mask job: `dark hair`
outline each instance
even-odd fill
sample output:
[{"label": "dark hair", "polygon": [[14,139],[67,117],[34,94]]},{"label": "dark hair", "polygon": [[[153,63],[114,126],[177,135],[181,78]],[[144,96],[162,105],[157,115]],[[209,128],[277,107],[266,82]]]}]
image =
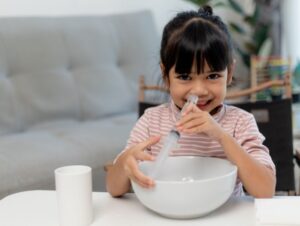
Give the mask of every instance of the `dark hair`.
[{"label": "dark hair", "polygon": [[220,17],[214,15],[211,6],[205,6],[196,11],[188,11],[179,13],[164,27],[160,53],[161,62],[164,66],[163,75],[166,79],[171,68],[175,65],[175,71],[178,73],[190,73],[194,60],[196,60],[197,73],[203,72],[205,63],[206,62],[212,71],[219,71],[224,70],[227,66],[233,62],[231,38],[226,26],[223,22]]}]

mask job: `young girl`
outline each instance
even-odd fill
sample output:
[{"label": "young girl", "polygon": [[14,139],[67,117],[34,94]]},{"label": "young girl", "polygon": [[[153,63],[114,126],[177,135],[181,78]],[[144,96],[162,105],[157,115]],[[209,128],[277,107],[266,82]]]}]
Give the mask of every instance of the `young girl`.
[{"label": "young girl", "polygon": [[[253,115],[235,107],[223,104],[225,98],[227,85],[231,83],[234,65],[231,40],[226,26],[218,16],[213,15],[211,7],[205,6],[197,12],[193,11],[180,13],[167,24],[164,28],[160,54],[161,58],[161,68],[164,81],[169,90],[171,98],[170,103],[147,109],[145,113],[139,120],[131,132],[126,148],[116,159],[112,168],[107,173],[107,191],[113,196],[121,196],[130,190],[130,179],[147,189],[155,186],[155,181],[142,173],[138,168],[138,161],[153,161],[163,145],[159,138],[165,137],[175,125],[180,134],[179,147],[170,153],[174,156],[187,155],[226,158],[238,167],[238,178],[233,195],[243,195],[242,184],[250,195],[257,197],[273,197],[275,188],[275,167],[270,157],[268,148],[263,145],[264,136],[259,132]],[[199,99],[197,105],[189,105],[180,120],[176,122],[176,116],[182,108],[190,94],[197,95]]]}]

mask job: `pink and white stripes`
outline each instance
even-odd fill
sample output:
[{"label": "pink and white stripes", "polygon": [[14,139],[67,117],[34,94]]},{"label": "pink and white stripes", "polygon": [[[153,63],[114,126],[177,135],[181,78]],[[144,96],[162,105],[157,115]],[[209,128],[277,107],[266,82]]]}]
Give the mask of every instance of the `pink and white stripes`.
[{"label": "pink and white stripes", "polygon": [[[224,104],[219,112],[212,116],[222,127],[226,131],[233,136],[236,140],[244,149],[248,153],[260,162],[270,168],[275,173],[275,166],[269,154],[268,148],[262,144],[265,138],[258,130],[256,122],[252,114],[233,106],[226,105]],[[162,147],[163,143],[163,139],[175,125],[176,117],[180,110],[175,106],[173,102],[170,103],[147,109],[142,117],[138,121],[132,130],[125,149],[123,151],[136,144],[146,140],[151,136],[161,136],[162,138],[159,143],[150,147],[147,151],[156,156]],[[221,146],[217,141],[213,140],[204,134],[194,134],[196,135],[181,134],[178,147],[170,152],[172,156],[205,156],[210,157],[227,158]],[[242,184],[238,178],[234,194],[235,195],[243,195]]]}]

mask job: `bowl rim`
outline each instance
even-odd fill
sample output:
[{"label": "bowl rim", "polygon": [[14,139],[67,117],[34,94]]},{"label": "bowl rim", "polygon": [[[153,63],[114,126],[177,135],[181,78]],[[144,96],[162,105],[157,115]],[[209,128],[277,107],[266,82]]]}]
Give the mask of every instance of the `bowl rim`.
[{"label": "bowl rim", "polygon": [[[237,174],[237,166],[235,165],[227,159],[224,159],[216,157],[195,156],[170,156],[167,158],[185,158],[189,159],[200,158],[206,158],[222,160],[227,161],[233,168],[233,170],[226,174],[220,176],[216,176],[211,178],[203,179],[200,180],[196,179],[192,181],[180,181],[168,180],[170,181],[154,179],[155,183],[164,184],[166,183],[171,184],[177,184],[196,183],[203,183],[216,180],[231,176],[233,174]],[[140,162],[140,164],[146,163],[147,165],[147,162],[143,161],[144,162]]]}]

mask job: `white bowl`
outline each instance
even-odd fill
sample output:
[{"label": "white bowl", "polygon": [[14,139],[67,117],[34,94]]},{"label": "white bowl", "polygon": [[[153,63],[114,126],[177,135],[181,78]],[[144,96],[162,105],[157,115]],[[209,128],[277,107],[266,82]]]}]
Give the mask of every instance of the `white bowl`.
[{"label": "white bowl", "polygon": [[[185,156],[183,157],[168,157],[165,163],[155,181],[156,183],[155,187],[150,189],[143,188],[132,181],[133,189],[137,197],[143,205],[161,215],[171,218],[193,218],[200,217],[209,213],[219,207],[226,202],[231,195],[234,189],[237,175],[237,167],[228,161],[223,159],[206,157],[193,157]],[[140,169],[147,175],[154,163],[146,161],[139,164]]]}]

